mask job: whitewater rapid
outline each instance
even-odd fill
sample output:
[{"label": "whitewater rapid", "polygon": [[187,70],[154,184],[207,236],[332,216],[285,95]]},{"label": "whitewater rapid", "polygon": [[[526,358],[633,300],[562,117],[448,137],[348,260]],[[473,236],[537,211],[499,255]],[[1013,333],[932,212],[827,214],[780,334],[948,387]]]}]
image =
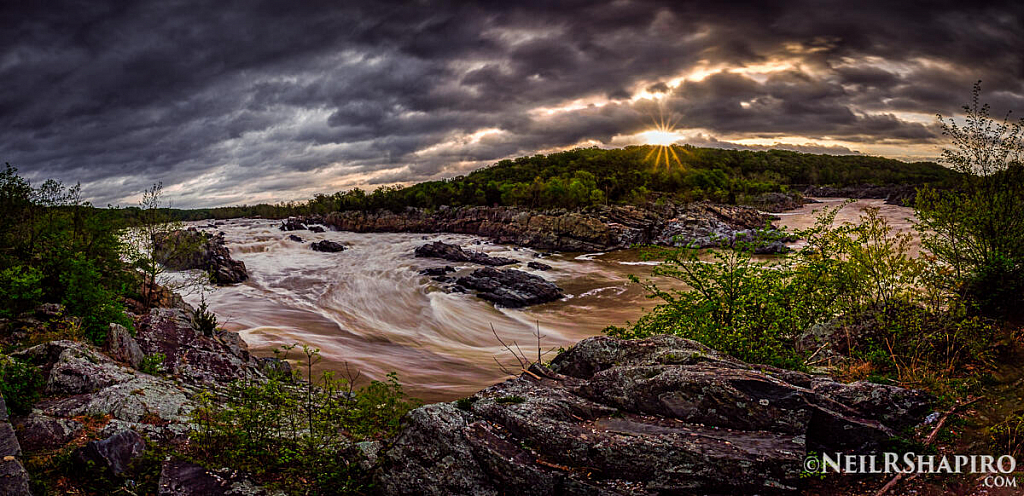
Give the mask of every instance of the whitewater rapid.
[{"label": "whitewater rapid", "polygon": [[[647,298],[642,287],[627,280],[630,274],[649,277],[653,262],[642,261],[636,249],[599,253],[549,254],[530,249],[494,244],[479,236],[434,234],[280,231],[280,221],[260,219],[233,219],[209,228],[206,221],[192,224],[211,232],[222,231],[233,258],[244,261],[251,279],[239,285],[218,288],[204,296],[225,330],[238,331],[257,356],[272,356],[275,348],[300,342],[318,348],[323,358],[314,370],[359,371],[361,381],[381,379],[394,370],[409,393],[426,401],[443,401],[465,396],[508,377],[494,360],[517,372],[516,360],[495,339],[491,327],[507,342],[516,342],[525,353],[535,358],[537,349],[535,331],[539,325],[545,361],[552,358],[559,347],[567,347],[585,337],[600,335],[603,328],[634,320],[658,302]],[[412,256],[416,246],[438,240],[521,262],[509,267],[539,275],[562,287],[566,296],[562,300],[521,309],[501,309],[470,294],[444,292],[443,285],[418,272],[424,268],[451,265],[463,274],[478,266]],[[813,223],[813,210],[823,205],[810,205],[782,216],[780,224],[798,228]],[[325,239],[343,243],[348,249],[338,253],[313,252],[308,243]],[[885,206],[884,215],[901,227],[910,209]],[[880,200],[863,200],[844,209],[842,217],[854,219],[861,206],[882,204]],[[525,264],[536,259],[553,267],[548,271],[531,270]],[[185,299],[194,305],[199,302],[200,294],[188,294]],[[303,237],[302,243],[289,240],[289,233]]]}]

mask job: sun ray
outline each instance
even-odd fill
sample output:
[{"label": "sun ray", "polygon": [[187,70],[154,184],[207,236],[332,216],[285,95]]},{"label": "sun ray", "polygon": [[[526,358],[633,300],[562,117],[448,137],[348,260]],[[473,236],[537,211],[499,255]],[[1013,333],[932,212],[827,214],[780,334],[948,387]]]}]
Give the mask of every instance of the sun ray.
[{"label": "sun ray", "polygon": [[666,115],[659,106],[657,114],[651,113],[650,117],[651,129],[640,134],[651,148],[644,157],[644,162],[653,162],[654,169],[660,169],[662,162],[666,169],[671,169],[673,165],[683,166],[681,159],[675,149],[675,143],[682,138],[675,126],[681,121],[681,116],[671,115]]}]

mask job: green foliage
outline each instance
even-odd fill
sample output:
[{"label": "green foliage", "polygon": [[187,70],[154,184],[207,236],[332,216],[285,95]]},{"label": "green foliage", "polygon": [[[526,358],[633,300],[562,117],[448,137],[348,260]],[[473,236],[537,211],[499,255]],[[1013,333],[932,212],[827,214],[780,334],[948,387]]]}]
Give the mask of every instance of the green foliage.
[{"label": "green foliage", "polygon": [[192,317],[192,323],[195,328],[207,336],[212,336],[217,328],[217,319],[215,314],[209,310],[208,304],[205,300],[205,296],[203,296],[200,303]]},{"label": "green foliage", "polygon": [[37,367],[9,357],[0,357],[0,393],[3,397],[10,414],[24,415],[31,411],[31,407],[38,399],[45,382],[41,373]]},{"label": "green foliage", "polygon": [[1017,457],[1024,455],[1024,413],[1018,412],[1008,415],[1003,421],[989,428],[989,433],[992,445],[998,453],[1002,453]]},{"label": "green foliage", "polygon": [[796,369],[804,369],[811,350],[799,351],[794,344],[804,331],[815,325],[833,329],[826,341],[851,358],[871,363],[876,377],[891,377],[902,382],[920,383],[974,374],[991,361],[996,332],[987,320],[969,315],[964,306],[947,302],[940,306],[930,305],[926,264],[909,256],[910,234],[897,232],[875,209],[865,209],[858,224],[833,226],[838,207],[821,212],[814,226],[798,234],[808,242],[797,254],[780,259],[754,260],[747,249],[703,252],[693,249],[661,250],[663,261],[652,274],[679,280],[682,289],[665,289],[651,281],[644,283],[650,296],[663,302],[627,327],[612,327],[605,330],[613,336],[640,338],[667,332],[693,339],[746,361]]},{"label": "green foliage", "polygon": [[79,186],[69,187],[50,179],[36,189],[26,180],[17,175],[17,170],[9,165],[0,174],[0,205],[4,214],[0,219],[0,314],[12,316],[43,302],[62,303],[70,316],[81,317],[85,336],[95,343],[104,342],[110,322],[117,322],[131,326],[120,304],[129,276],[123,269],[120,214],[111,211],[96,209],[82,200]]},{"label": "green foliage", "polygon": [[[351,380],[335,378],[332,373],[325,373],[319,380],[296,384],[273,379],[262,381],[248,380],[234,383],[224,398],[216,398],[210,393],[203,393],[197,398],[200,405],[192,414],[195,427],[190,442],[194,456],[207,463],[245,470],[259,477],[275,481],[284,489],[297,494],[345,494],[365,491],[370,483],[369,475],[359,465],[361,454],[353,445],[354,441],[389,437],[397,432],[400,417],[418,404],[406,397],[394,374],[389,374],[387,381],[373,381],[360,388],[354,388]],[[303,347],[308,374],[319,359],[318,349]]]},{"label": "green foliage", "polygon": [[153,353],[155,354],[146,355],[141,361],[138,370],[151,375],[158,375],[164,372],[164,364],[166,360],[166,355],[162,353]]},{"label": "green foliage", "polygon": [[963,126],[939,116],[945,135],[950,137],[952,147],[943,150],[943,161],[961,174],[955,187],[948,191],[920,190],[915,204],[922,244],[937,260],[937,276],[935,280],[946,295],[954,299],[967,298],[984,314],[995,316],[1020,313],[1024,299],[1024,175],[1024,165],[1021,160],[1024,149],[1024,119],[1013,122],[1007,117],[1000,125],[989,116],[989,106],[979,104],[980,82],[974,85],[971,103],[963,107],[966,118]]},{"label": "green foliage", "polygon": [[0,308],[0,316],[12,317],[37,305],[43,293],[41,285],[43,275],[40,270],[32,266],[16,265],[0,271],[0,300],[2,304]]},{"label": "green foliage", "polygon": [[[281,218],[297,215],[322,215],[337,211],[388,209],[399,211],[407,206],[433,209],[443,206],[510,205],[539,208],[582,208],[610,203],[640,204],[668,199],[683,202],[706,200],[735,203],[737,199],[750,200],[768,192],[789,192],[794,185],[829,185],[838,187],[865,184],[932,184],[945,187],[957,174],[931,162],[906,163],[880,157],[815,155],[781,150],[746,151],[673,146],[681,162],[671,167],[656,167],[647,157],[651,151],[651,146],[631,146],[619,149],[580,148],[546,155],[528,156],[502,161],[464,176],[416,184],[408,187],[381,187],[371,192],[356,189],[330,194],[318,194],[308,202],[248,205],[191,210],[158,209],[153,212],[178,220],[246,217]],[[142,216],[146,210],[133,207],[119,211],[122,215],[134,219]]]}]

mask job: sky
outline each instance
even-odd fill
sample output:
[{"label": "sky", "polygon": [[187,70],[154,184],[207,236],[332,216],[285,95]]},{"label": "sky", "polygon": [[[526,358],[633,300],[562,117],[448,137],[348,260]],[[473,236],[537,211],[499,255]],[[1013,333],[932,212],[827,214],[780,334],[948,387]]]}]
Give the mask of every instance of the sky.
[{"label": "sky", "polygon": [[952,115],[969,100],[972,83],[982,79],[982,97],[999,115],[1012,108],[1024,115],[1024,2],[811,1],[750,3],[625,0],[605,2],[515,0],[506,2],[270,1],[261,0],[112,2],[0,2],[0,19],[6,20],[0,44],[0,162],[9,162],[36,184],[47,178],[82,184],[84,196],[98,206],[136,204],[144,189],[160,181],[167,205],[184,208],[309,199],[313,194],[453,177],[506,158],[587,146],[609,147],[670,142],[730,148],[780,148],[817,153],[880,155],[905,160],[933,160],[945,142],[935,114]]}]

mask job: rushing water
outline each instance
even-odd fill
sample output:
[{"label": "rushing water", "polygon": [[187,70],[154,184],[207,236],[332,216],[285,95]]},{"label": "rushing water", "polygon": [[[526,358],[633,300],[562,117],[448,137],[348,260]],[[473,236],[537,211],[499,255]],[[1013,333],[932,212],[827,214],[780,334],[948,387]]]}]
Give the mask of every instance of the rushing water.
[{"label": "rushing water", "polygon": [[[278,229],[280,222],[258,219],[236,219],[219,226],[234,257],[245,262],[251,278],[243,284],[217,289],[205,297],[225,329],[239,331],[256,355],[267,356],[277,347],[301,342],[319,348],[323,357],[318,370],[358,370],[364,378],[380,379],[393,370],[412,395],[428,401],[448,400],[467,395],[507,377],[494,359],[516,371],[515,361],[492,334],[491,327],[508,343],[516,342],[528,356],[536,356],[537,345],[534,333],[539,324],[544,351],[572,344],[582,338],[599,334],[603,328],[635,319],[657,302],[645,298],[643,289],[626,278],[631,274],[647,277],[652,267],[634,250],[586,254],[554,254],[546,256],[535,250],[492,244],[476,236],[297,231],[289,234]],[[522,309],[500,309],[470,294],[447,294],[440,283],[418,273],[422,268],[452,265],[461,273],[473,270],[475,265],[412,257],[415,247],[435,239],[523,262],[515,267],[542,276],[564,288],[565,299]],[[814,204],[782,216],[781,224],[797,228],[812,224]],[[342,243],[349,249],[338,253],[313,252],[307,243],[327,239]],[[883,213],[892,223],[903,222],[910,210],[889,206]],[[854,220],[859,207],[882,202],[863,200],[844,209],[841,219]],[[525,267],[533,259],[553,266],[544,273]],[[303,243],[288,240],[288,234],[301,235]],[[199,296],[186,297],[195,305]]]}]

